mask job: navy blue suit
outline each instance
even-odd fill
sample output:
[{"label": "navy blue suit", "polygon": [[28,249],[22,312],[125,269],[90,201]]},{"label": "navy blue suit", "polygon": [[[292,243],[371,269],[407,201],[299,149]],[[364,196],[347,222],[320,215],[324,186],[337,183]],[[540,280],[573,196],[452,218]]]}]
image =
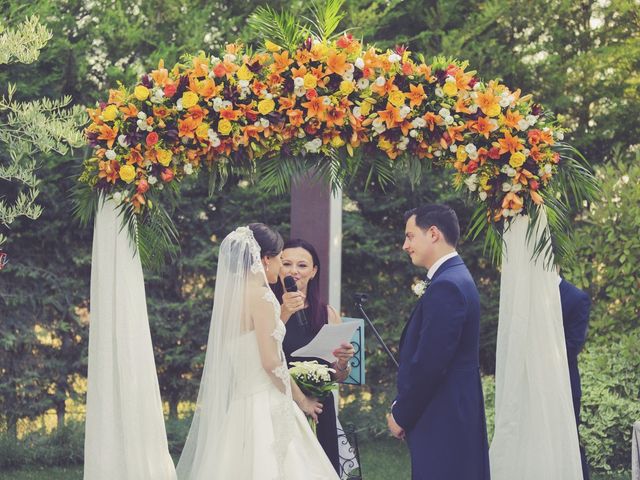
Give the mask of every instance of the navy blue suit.
[{"label": "navy blue suit", "polygon": [[488,480],[490,476],[485,411],[479,368],[479,339],[480,305],[477,288],[462,259],[458,256],[446,260],[435,273],[430,285],[418,302],[403,333],[400,343],[400,363],[397,382],[398,392],[392,411],[395,420],[405,431],[411,455],[413,480]]},{"label": "navy blue suit", "polygon": [[[576,424],[580,425],[580,406],[582,393],[578,363],[578,356],[586,341],[591,302],[588,294],[562,278],[560,285],[560,295],[567,356]],[[583,448],[581,446],[581,455],[584,479],[589,479],[588,466]]]}]

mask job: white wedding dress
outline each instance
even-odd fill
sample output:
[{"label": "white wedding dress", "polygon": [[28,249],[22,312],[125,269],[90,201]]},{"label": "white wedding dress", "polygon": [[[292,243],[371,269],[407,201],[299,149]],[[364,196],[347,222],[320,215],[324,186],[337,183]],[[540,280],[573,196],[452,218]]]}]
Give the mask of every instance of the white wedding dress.
[{"label": "white wedding dress", "polygon": [[213,313],[206,358],[196,410],[188,438],[177,468],[178,480],[337,480],[338,476],[311,429],[304,414],[292,400],[290,380],[281,343],[287,330],[280,318],[280,306],[267,283],[260,259],[260,251],[250,229],[241,227],[229,235],[221,245]]}]

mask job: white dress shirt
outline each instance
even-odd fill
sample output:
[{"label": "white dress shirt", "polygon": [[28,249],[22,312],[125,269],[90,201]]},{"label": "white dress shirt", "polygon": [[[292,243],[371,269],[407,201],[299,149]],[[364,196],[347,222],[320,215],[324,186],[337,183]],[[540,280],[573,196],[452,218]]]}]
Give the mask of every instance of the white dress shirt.
[{"label": "white dress shirt", "polygon": [[440,266],[448,260],[458,255],[457,251],[454,251],[441,257],[430,267],[427,274],[427,279],[431,280]]}]

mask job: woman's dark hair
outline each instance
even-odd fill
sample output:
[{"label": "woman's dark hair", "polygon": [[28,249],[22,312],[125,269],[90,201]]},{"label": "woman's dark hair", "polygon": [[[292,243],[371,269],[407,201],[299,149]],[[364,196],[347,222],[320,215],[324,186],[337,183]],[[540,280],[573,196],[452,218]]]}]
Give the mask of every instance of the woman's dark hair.
[{"label": "woman's dark hair", "polygon": [[[312,257],[313,264],[317,269],[315,277],[309,280],[307,288],[307,295],[306,299],[309,306],[308,317],[312,332],[317,333],[328,321],[328,308],[326,304],[320,302],[320,278],[321,268],[317,252],[313,245],[302,239],[290,239],[284,243],[283,250],[290,248],[301,248],[307,251]],[[284,291],[281,281],[272,286],[272,287],[277,298],[281,304]]]},{"label": "woman's dark hair", "polygon": [[405,222],[415,215],[416,225],[423,230],[428,230],[431,226],[435,226],[443,233],[445,241],[452,247],[456,247],[460,236],[460,229],[458,219],[454,210],[450,207],[446,205],[436,204],[430,204],[409,210],[405,213],[404,218]]},{"label": "woman's dark hair", "polygon": [[282,252],[284,243],[282,236],[277,231],[262,223],[252,223],[247,226],[252,230],[253,235],[261,250],[261,257],[273,257],[278,255]]}]

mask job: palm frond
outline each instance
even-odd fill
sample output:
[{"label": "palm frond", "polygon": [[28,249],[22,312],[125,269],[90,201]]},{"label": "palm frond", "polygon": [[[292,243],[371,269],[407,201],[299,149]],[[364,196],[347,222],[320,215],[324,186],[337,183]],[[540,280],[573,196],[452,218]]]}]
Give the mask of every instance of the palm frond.
[{"label": "palm frond", "polygon": [[274,157],[261,159],[256,166],[256,173],[259,185],[266,190],[280,195],[287,194],[291,185],[292,179],[303,173],[307,170],[307,162],[303,159],[281,156],[283,157]]},{"label": "palm frond", "polygon": [[345,13],[342,8],[344,4],[344,0],[325,0],[322,3],[317,0],[311,2],[310,11],[311,17],[304,16],[303,18],[312,26],[311,30],[316,36],[322,40],[329,40],[337,29],[340,22],[344,17]]},{"label": "palm frond", "polygon": [[71,199],[73,216],[79,223],[82,228],[87,227],[94,218],[101,200],[100,195],[87,184],[76,182],[71,191],[70,197]]},{"label": "palm frond", "polygon": [[257,37],[270,40],[282,47],[293,51],[308,37],[308,29],[300,23],[297,16],[290,12],[283,11],[277,12],[269,6],[259,6],[251,15],[248,20],[248,26],[254,32]]}]

